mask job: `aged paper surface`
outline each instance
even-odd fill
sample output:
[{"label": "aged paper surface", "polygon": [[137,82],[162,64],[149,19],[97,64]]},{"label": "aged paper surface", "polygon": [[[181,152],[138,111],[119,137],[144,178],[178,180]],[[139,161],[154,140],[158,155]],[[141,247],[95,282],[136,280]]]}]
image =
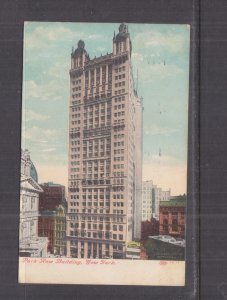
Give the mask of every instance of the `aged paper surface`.
[{"label": "aged paper surface", "polygon": [[19,271],[19,283],[93,284],[181,286],[185,285],[185,236],[187,196],[187,158],[189,51],[190,29],[189,25],[155,24],[109,24],[26,22],[24,29],[23,99],[20,210]]},{"label": "aged paper surface", "polygon": [[33,283],[68,284],[89,284],[124,285],[146,285],[169,286],[184,286],[185,282],[185,262],[169,261],[148,261],[111,260],[95,260],[56,258],[49,259],[37,258],[20,258],[19,265],[19,283]]}]

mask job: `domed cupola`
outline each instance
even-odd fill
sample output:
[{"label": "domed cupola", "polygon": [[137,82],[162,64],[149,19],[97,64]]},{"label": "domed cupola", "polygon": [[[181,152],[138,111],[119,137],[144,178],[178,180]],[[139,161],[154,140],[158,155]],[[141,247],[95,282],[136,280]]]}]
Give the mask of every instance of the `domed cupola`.
[{"label": "domed cupola", "polygon": [[128,26],[126,24],[122,23],[119,27],[119,33],[117,34],[116,39],[117,41],[124,40],[125,40],[125,39],[130,37],[128,30]]},{"label": "domed cupola", "polygon": [[71,55],[72,61],[72,68],[80,68],[84,66],[84,62],[88,60],[89,60],[89,55],[88,55],[86,50],[85,49],[85,44],[83,40],[79,40],[77,44],[77,49],[76,47],[75,51],[73,50]]},{"label": "domed cupola", "polygon": [[129,52],[131,57],[131,44],[130,35],[128,31],[128,25],[127,25],[123,23],[119,25],[119,31],[117,35],[114,34],[113,43],[113,54],[116,55],[122,53]]}]

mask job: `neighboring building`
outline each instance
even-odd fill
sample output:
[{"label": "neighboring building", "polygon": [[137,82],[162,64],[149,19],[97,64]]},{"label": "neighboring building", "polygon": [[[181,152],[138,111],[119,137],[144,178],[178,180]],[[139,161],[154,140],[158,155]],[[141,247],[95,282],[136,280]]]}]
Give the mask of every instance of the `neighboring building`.
[{"label": "neighboring building", "polygon": [[136,260],[140,259],[141,255],[141,244],[138,242],[132,242],[128,243],[126,250],[126,259],[138,259]]},{"label": "neighboring building", "polygon": [[20,219],[19,242],[19,252],[20,256],[39,257],[47,257],[47,246],[48,240],[45,238],[38,237],[38,217],[39,195],[42,191],[42,188],[37,184],[38,179],[37,172],[30,158],[30,154],[28,150],[22,150],[21,163],[21,174],[20,197]]},{"label": "neighboring building", "polygon": [[141,231],[141,240],[144,241],[150,236],[155,236],[159,235],[159,221],[154,218],[151,218],[150,221],[144,221],[142,222]]},{"label": "neighboring building", "polygon": [[40,184],[41,187],[43,191],[44,192],[40,194],[39,205],[39,211],[42,211],[40,212],[47,210],[51,211],[55,210],[58,205],[65,202],[65,187],[62,185],[51,182],[46,182],[48,183],[44,183]]},{"label": "neighboring building", "polygon": [[38,235],[41,237],[47,237],[48,239],[48,252],[52,254],[54,253],[54,235],[55,223],[54,225],[55,219],[55,211],[51,211],[45,210],[47,211],[42,211],[38,219]]},{"label": "neighboring building", "polygon": [[160,188],[155,185],[154,185],[152,180],[147,180],[149,181],[143,181],[142,186],[142,221],[148,221],[153,217],[157,219],[159,219],[159,205],[160,201],[167,201],[169,200],[171,196],[171,192],[170,190],[166,191],[164,191]]},{"label": "neighboring building", "polygon": [[84,42],[80,40],[77,49],[71,53],[70,87],[69,140],[69,178],[67,226],[67,256],[82,258],[99,257],[125,258],[126,245],[129,241],[140,238],[141,215],[142,145],[142,102],[134,89],[134,85],[131,58],[131,43],[127,25],[121,24],[119,28],[119,32],[113,39],[113,52],[97,58],[90,59],[86,51]]},{"label": "neighboring building", "polygon": [[55,215],[54,230],[54,254],[56,255],[65,256],[66,254],[66,207],[62,205],[59,205],[56,209]]},{"label": "neighboring building", "polygon": [[65,245],[65,234],[62,233],[62,228],[66,231],[65,227],[66,217],[62,215],[62,209],[66,209],[65,190],[65,186],[51,182],[46,183],[40,184],[44,192],[40,194],[40,199],[39,212],[40,214],[38,220],[38,232],[39,236],[48,237],[48,251],[52,254],[65,255],[65,249],[63,249]]},{"label": "neighboring building", "polygon": [[169,235],[175,237],[184,238],[185,236],[185,224],[186,202],[186,195],[182,195],[184,196],[179,196],[173,197],[168,201],[161,201],[160,204],[159,228],[160,235]]}]

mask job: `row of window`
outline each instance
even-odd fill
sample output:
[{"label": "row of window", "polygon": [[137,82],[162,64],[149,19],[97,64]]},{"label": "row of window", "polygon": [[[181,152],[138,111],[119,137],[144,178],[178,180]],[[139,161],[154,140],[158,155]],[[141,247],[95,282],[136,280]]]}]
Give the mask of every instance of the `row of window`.
[{"label": "row of window", "polygon": [[115,91],[115,95],[119,95],[125,93],[125,89],[123,89]]},{"label": "row of window", "polygon": [[76,100],[78,101],[72,101],[72,105],[79,105],[81,102],[81,100]]},{"label": "row of window", "polygon": [[77,91],[81,91],[81,86],[76,87],[72,88],[73,93],[74,92]]},{"label": "row of window", "polygon": [[116,83],[115,84],[115,88],[123,86],[125,86],[125,81],[120,82]]},{"label": "row of window", "polygon": [[[83,229],[87,228],[88,229],[92,229],[97,230],[97,229],[101,230],[105,229],[105,230],[109,231],[111,230],[111,226],[110,224],[106,224],[104,227],[104,224],[97,224],[85,223],[87,224],[83,223],[79,224],[80,223],[70,223],[70,227],[73,228],[80,229],[78,228]],[[114,231],[123,231],[123,225],[117,225],[116,224],[112,225],[113,232]]]},{"label": "row of window", "polygon": [[72,112],[79,111],[80,111],[80,106],[78,107],[73,107],[71,108]]},{"label": "row of window", "polygon": [[118,142],[114,142],[114,147],[124,146],[124,141],[120,141]]},{"label": "row of window", "polygon": [[81,84],[81,79],[75,81],[74,79],[72,82],[73,85],[77,84]]},{"label": "row of window", "polygon": [[71,155],[72,160],[73,159],[76,158],[80,158],[80,154],[75,154]]},{"label": "row of window", "polygon": [[[110,206],[110,202],[109,201],[105,202],[105,206],[104,203],[104,202],[97,201],[97,200],[92,202],[90,199],[90,202],[83,202],[81,203],[83,207],[84,206],[85,207],[90,206],[94,206],[98,207],[96,206],[104,207],[104,206],[108,207]],[[80,203],[79,202],[70,202],[70,205],[73,206],[80,206]]]},{"label": "row of window", "polygon": [[75,93],[77,94],[72,94],[72,98],[75,99],[76,98],[80,98],[81,97],[81,93]]},{"label": "row of window", "polygon": [[115,110],[120,109],[124,109],[125,108],[125,104],[121,104],[123,105],[115,105],[114,108]]},{"label": "row of window", "polygon": [[115,68],[115,73],[116,73],[120,72],[125,71],[126,67],[124,66],[122,66],[118,68]]},{"label": "row of window", "polygon": [[117,113],[114,113],[114,117],[118,117],[125,116],[125,111],[121,111]]},{"label": "row of window", "polygon": [[[105,217],[93,215],[94,216],[88,215],[84,215],[80,216],[76,215],[77,216],[69,216],[70,221],[71,220],[78,221],[78,220],[85,221],[93,221],[110,222],[123,223],[123,218],[121,217]],[[93,212],[96,213],[97,213],[97,209],[96,208]],[[90,209],[89,213],[91,213],[92,212]]]},{"label": "row of window", "polygon": [[114,164],[113,168],[116,169],[124,169],[124,164]]},{"label": "row of window", "polygon": [[71,117],[74,118],[80,118],[80,114],[79,113],[77,114],[72,114]]},{"label": "row of window", "polygon": [[120,161],[124,161],[124,157],[123,156],[121,157],[114,157],[114,162]]},{"label": "row of window", "polygon": [[115,75],[115,80],[119,80],[120,79],[125,78],[125,74],[123,72],[123,74],[116,76]]}]

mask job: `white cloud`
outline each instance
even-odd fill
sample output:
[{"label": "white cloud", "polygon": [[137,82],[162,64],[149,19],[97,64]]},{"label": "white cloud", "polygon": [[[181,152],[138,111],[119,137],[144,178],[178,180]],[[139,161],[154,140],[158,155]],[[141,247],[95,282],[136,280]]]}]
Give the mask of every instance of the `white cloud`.
[{"label": "white cloud", "polygon": [[46,129],[35,126],[34,126],[30,128],[26,127],[24,131],[23,129],[23,134],[22,136],[24,140],[40,143],[46,143],[47,140],[49,146],[51,142],[61,141],[63,136],[63,130],[59,129]]},{"label": "white cloud", "polygon": [[43,152],[52,152],[56,151],[56,148],[50,148],[41,150]]},{"label": "white cloud", "polygon": [[155,125],[149,126],[144,126],[144,134],[147,135],[163,135],[167,136],[178,131],[179,131],[179,130],[167,127],[163,127],[153,124]]},{"label": "white cloud", "polygon": [[94,49],[93,52],[94,53],[101,53],[106,54],[107,50],[105,47],[98,47]]},{"label": "white cloud", "polygon": [[132,59],[135,61],[143,61],[144,59],[143,55],[139,53],[135,52],[133,52],[132,55]]},{"label": "white cloud", "polygon": [[30,32],[26,32],[25,36],[24,37],[24,47],[27,49],[35,48],[38,49],[42,49],[54,46],[54,42],[59,42],[61,41],[65,43],[69,41],[73,44],[74,44],[76,39],[93,40],[99,40],[103,38],[104,37],[100,34],[95,34],[97,33],[87,35],[85,32],[79,31],[74,31],[68,28],[61,24],[57,24],[55,23],[54,27],[50,26],[48,26],[44,27],[43,25],[37,26],[34,30]]},{"label": "white cloud", "polygon": [[24,120],[25,122],[34,121],[41,121],[49,119],[49,116],[44,115],[40,114],[37,113],[31,110],[24,110]]},{"label": "white cloud", "polygon": [[50,77],[55,78],[61,79],[61,83],[63,81],[65,81],[69,82],[69,71],[70,67],[69,62],[71,61],[66,61],[68,62],[57,62],[50,67],[47,73]]},{"label": "white cloud", "polygon": [[100,34],[93,34],[87,35],[83,33],[81,36],[82,36],[82,38],[89,40],[96,40],[101,39],[104,37]]},{"label": "white cloud", "polygon": [[138,63],[138,62],[134,64],[134,70],[138,69],[142,70],[139,74],[139,80],[144,83],[147,84],[152,82],[157,79],[163,79],[181,74],[183,74],[183,70],[176,65],[172,64],[166,64],[162,63],[158,64],[150,64],[146,63],[143,59],[143,63]]},{"label": "white cloud", "polygon": [[154,48],[152,49],[164,48],[171,52],[178,52],[182,50],[183,48],[184,43],[184,39],[182,35],[172,32],[162,33],[157,31],[147,30],[136,35],[134,41],[134,47],[140,49],[145,47],[146,48]]},{"label": "white cloud", "polygon": [[46,83],[42,84],[38,84],[33,80],[29,80],[24,82],[23,87],[23,98],[26,100],[34,99],[43,100],[58,100],[63,99],[61,95],[64,88],[65,89],[67,93],[67,86],[65,86],[61,80],[55,81],[57,80],[51,80]]},{"label": "white cloud", "polygon": [[46,48],[51,46],[51,43],[47,43],[50,42],[61,40],[64,40],[68,38],[72,38],[75,37],[76,33],[74,33],[69,29],[63,26],[48,27],[40,26],[35,28],[35,30],[25,34],[24,41],[24,46],[26,49],[33,48]]}]

